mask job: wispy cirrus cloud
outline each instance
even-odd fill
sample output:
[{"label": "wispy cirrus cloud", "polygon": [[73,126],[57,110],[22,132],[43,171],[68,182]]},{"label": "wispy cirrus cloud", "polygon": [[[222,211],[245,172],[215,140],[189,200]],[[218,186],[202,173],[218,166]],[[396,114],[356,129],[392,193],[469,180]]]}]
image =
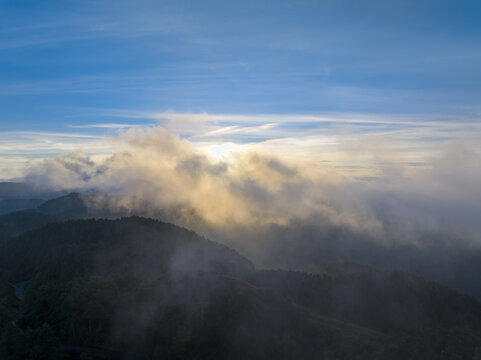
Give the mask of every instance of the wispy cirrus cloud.
[{"label": "wispy cirrus cloud", "polygon": [[78,151],[82,151],[89,156],[99,157],[112,154],[121,148],[104,135],[94,135],[85,133],[34,131],[6,131],[0,133],[0,165],[1,179],[14,178],[23,176],[26,168],[39,161]]},{"label": "wispy cirrus cloud", "polygon": [[[316,115],[294,114],[226,114],[162,112],[113,109],[91,109],[91,116],[114,118],[118,121],[67,125],[67,129],[75,129],[75,132],[0,132],[2,157],[22,155],[26,161],[30,158],[49,157],[85,148],[91,156],[111,154],[119,145],[115,144],[118,132],[130,129],[146,129],[158,125],[190,141],[192,145],[200,149],[205,149],[217,157],[227,156],[231,150],[241,151],[254,149],[284,156],[293,159],[317,159],[353,176],[365,177],[382,175],[383,169],[395,166],[426,166],[447,147],[456,142],[467,142],[475,152],[481,152],[481,123],[468,119],[454,119],[435,115],[403,115],[330,114]],[[122,122],[121,119],[135,119],[135,122]]]},{"label": "wispy cirrus cloud", "polygon": [[145,125],[135,124],[129,124],[109,123],[103,123],[101,124],[95,124],[75,125],[71,125],[67,126],[70,128],[81,129],[89,128],[110,129],[117,129],[132,128],[136,128],[145,127]]}]

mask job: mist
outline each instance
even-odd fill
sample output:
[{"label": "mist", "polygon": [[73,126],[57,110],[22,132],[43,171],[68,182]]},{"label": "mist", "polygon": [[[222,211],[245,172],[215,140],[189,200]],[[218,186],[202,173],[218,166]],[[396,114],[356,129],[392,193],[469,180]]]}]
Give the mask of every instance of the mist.
[{"label": "mist", "polygon": [[[407,246],[425,250],[446,246],[476,248],[481,245],[481,157],[468,143],[453,142],[436,157],[427,159],[423,166],[407,167],[400,162],[387,164],[378,177],[356,178],[342,172],[335,167],[316,160],[316,154],[303,160],[284,157],[254,146],[245,151],[231,152],[221,157],[215,157],[192,143],[160,127],[133,129],[121,132],[115,141],[125,144],[126,150],[100,160],[87,156],[80,151],[39,163],[29,169],[26,178],[29,183],[55,190],[73,190],[93,195],[86,197],[90,209],[107,214],[148,216],[182,225],[239,250],[259,265],[299,267],[302,261],[293,261],[295,252],[307,252],[315,264],[316,256],[323,258],[334,249],[348,248],[360,254],[366,245],[387,248]],[[366,144],[364,152],[380,150],[373,144]],[[360,154],[359,146],[351,149],[353,159]],[[388,157],[395,159],[396,155],[391,151]],[[290,245],[276,250],[284,242]],[[312,253],[313,243],[317,243],[316,251]]]}]

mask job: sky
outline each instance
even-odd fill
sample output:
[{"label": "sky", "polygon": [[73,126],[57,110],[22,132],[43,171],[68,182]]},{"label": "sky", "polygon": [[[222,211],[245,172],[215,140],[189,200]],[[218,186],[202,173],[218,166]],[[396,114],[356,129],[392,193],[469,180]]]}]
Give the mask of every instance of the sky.
[{"label": "sky", "polygon": [[330,165],[347,175],[360,180],[378,176],[386,163],[398,162],[406,166],[423,166],[457,144],[463,144],[479,155],[481,140],[481,7],[480,1],[281,1],[88,1],[46,1],[0,0],[0,179],[21,178],[39,161],[81,151],[97,160],[128,148],[122,134],[130,129],[151,129],[159,126],[219,159],[231,151],[253,150]]}]

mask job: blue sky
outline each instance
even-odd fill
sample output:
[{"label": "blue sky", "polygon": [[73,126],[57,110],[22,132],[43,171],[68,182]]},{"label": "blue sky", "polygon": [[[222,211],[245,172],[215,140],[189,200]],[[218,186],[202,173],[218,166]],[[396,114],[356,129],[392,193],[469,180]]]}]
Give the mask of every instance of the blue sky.
[{"label": "blue sky", "polygon": [[[112,130],[113,124],[166,124],[164,113],[249,115],[251,117],[216,119],[216,127],[244,126],[246,122],[259,126],[274,122],[267,115],[292,116],[277,127],[277,133],[264,132],[256,141],[289,133],[321,128],[329,130],[338,119],[353,118],[366,120],[360,131],[379,130],[378,118],[382,117],[384,130],[406,129],[406,118],[412,131],[417,122],[431,121],[449,128],[457,124],[479,125],[481,110],[481,1],[260,1],[41,1],[1,0],[0,8],[0,137],[20,144],[28,131],[51,142],[51,132],[85,136],[99,136]],[[3,145],[3,157],[24,156],[11,145]],[[189,124],[182,123],[174,129],[183,136],[194,136]],[[332,121],[306,121],[303,116],[332,116]],[[53,148],[46,156],[71,148]],[[253,141],[248,136],[237,141]]]}]

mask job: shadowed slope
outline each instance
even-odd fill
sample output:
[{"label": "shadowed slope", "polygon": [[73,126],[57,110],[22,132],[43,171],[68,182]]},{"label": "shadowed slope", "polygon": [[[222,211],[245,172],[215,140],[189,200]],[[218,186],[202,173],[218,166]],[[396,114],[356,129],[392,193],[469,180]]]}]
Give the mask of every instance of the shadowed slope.
[{"label": "shadowed slope", "polygon": [[[31,280],[25,288],[25,296],[19,309],[7,284],[1,297],[8,319],[17,317],[16,325],[23,329],[40,329],[46,323],[65,346],[97,348],[132,354],[152,359],[268,359],[317,358],[348,359],[399,358],[407,349],[417,355],[408,358],[426,358],[426,354],[448,354],[443,358],[452,359],[458,353],[469,359],[481,344],[481,306],[475,300],[433,283],[398,272],[381,272],[364,268],[359,272],[349,265],[345,269],[326,267],[322,276],[282,271],[256,271],[250,262],[229,248],[209,241],[188,230],[169,224],[142,218],[126,218],[118,220],[80,220],[50,224],[41,229],[26,233],[8,242],[0,252],[0,265],[4,284]],[[8,331],[0,350],[5,352],[13,338]],[[10,327],[6,319],[1,327]]]}]

